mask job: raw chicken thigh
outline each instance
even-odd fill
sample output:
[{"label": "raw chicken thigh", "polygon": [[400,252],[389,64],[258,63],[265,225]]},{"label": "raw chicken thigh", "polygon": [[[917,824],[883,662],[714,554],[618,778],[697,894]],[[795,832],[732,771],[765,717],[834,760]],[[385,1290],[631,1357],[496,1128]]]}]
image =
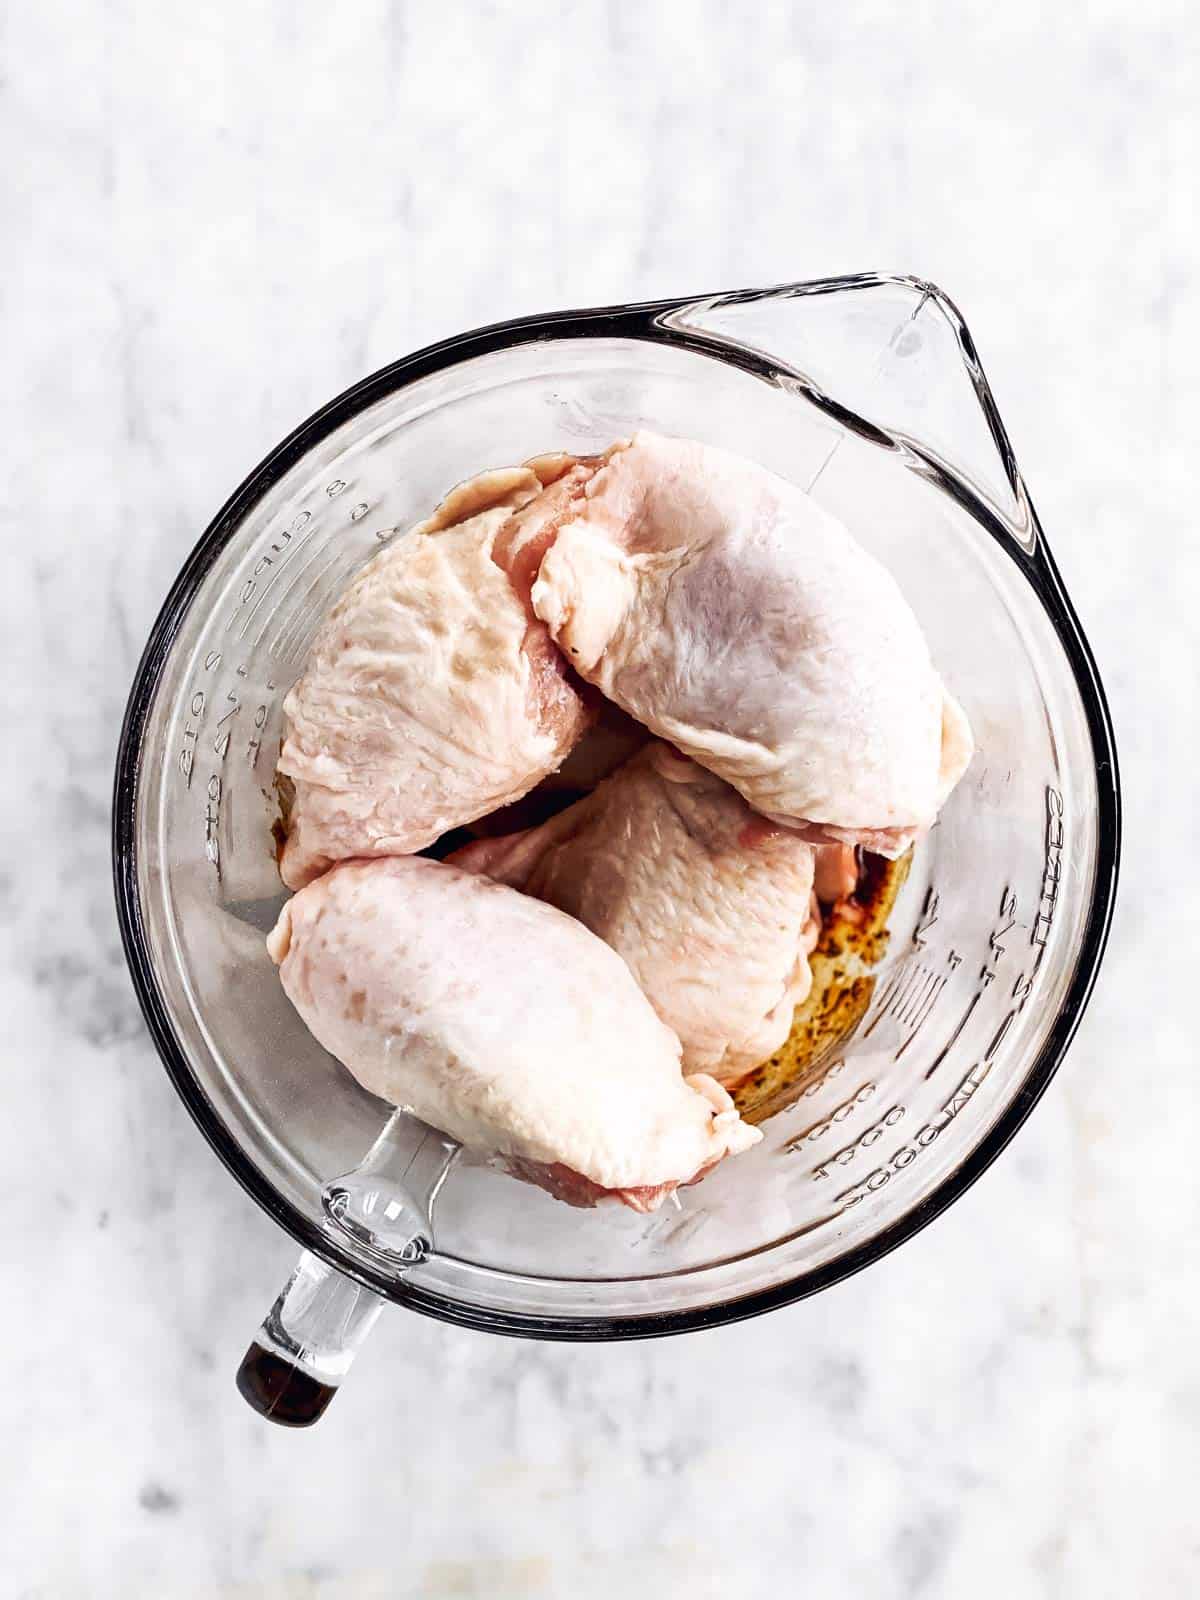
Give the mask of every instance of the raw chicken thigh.
[{"label": "raw chicken thigh", "polygon": [[[427,520],[365,567],[324,620],[301,677],[287,697],[279,772],[292,792],[281,875],[295,889],[267,943],[286,991],[310,1030],[369,1089],[577,1205],[612,1195],[640,1212],[758,1140],[726,1092],[781,1046],[808,987],[823,903],[853,913],[859,847],[896,857],[931,823],[972,756],[971,728],[935,671],[919,626],[893,578],[809,495],[750,461],[706,445],[643,432],[596,458],[549,456],[461,484]],[[468,823],[484,836],[442,863],[411,855]]]},{"label": "raw chicken thigh", "polygon": [[[556,647],[529,606],[529,561],[553,534],[552,519],[592,470],[563,458],[547,458],[530,466],[487,473],[454,490],[430,519],[369,562],[334,606],[316,637],[303,674],[285,699],[286,731],[277,770],[293,787],[281,872],[289,887],[301,887],[339,859],[419,851],[448,830],[514,801],[563,761],[591,719]],[[495,544],[510,518],[503,566]]]},{"label": "raw chicken thigh", "polygon": [[449,859],[544,900],[579,919],[624,958],[644,994],[682,1043],[684,1070],[708,1072],[730,1085],[772,1054],[789,1034],[794,1010],[812,983],[807,958],[819,926],[813,907],[814,851],[796,833],[763,820],[728,784],[657,740],[650,744],[587,797],[533,830],[506,838],[478,840]]},{"label": "raw chicken thigh", "polygon": [[749,460],[696,442],[642,432],[609,452],[606,463],[579,487],[575,517],[563,519],[532,586],[532,604],[577,671],[647,727],[735,786],[758,812],[822,840],[841,840],[896,857],[929,825],[971,758],[972,738],[965,716],[941,684],[917,621],[892,577],[811,496]]},{"label": "raw chicken thigh", "polygon": [[709,1077],[681,1075],[679,1041],[654,1013],[622,960],[580,923],[544,903],[444,863],[402,857],[339,865],[288,901],[267,944],[287,993],[312,1033],[366,1088],[471,1146],[500,1152],[519,1173],[579,1204],[611,1193],[636,1210],[653,1210],[674,1187],[692,1181],[724,1157],[755,1144],[761,1135],[740,1120],[726,1092]]}]

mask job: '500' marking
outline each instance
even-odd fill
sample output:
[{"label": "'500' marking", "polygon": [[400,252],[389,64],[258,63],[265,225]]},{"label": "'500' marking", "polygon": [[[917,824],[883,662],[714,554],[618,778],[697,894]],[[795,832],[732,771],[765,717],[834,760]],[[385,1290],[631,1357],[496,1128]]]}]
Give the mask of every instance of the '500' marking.
[{"label": "'500' marking", "polygon": [[877,1086],[874,1082],[867,1082],[858,1089],[855,1094],[835,1108],[827,1117],[794,1136],[785,1144],[784,1149],[790,1153],[799,1153],[807,1145],[813,1143],[827,1135],[834,1127],[849,1118],[859,1106],[866,1102],[876,1092]]},{"label": "'500' marking", "polygon": [[862,1151],[869,1149],[882,1137],[887,1129],[899,1123],[907,1113],[903,1105],[894,1105],[855,1140],[838,1151],[823,1164],[815,1168],[812,1174],[813,1179],[818,1181],[829,1177],[835,1167],[848,1165]]}]

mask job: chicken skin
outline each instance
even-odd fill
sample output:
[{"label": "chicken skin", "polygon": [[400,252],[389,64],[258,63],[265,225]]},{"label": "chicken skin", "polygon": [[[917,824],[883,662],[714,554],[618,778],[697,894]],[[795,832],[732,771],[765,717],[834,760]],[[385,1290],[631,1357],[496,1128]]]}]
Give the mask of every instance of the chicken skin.
[{"label": "chicken skin", "polygon": [[[361,571],[324,620],[301,676],[284,701],[286,724],[278,770],[292,790],[280,871],[288,887],[301,887],[338,860],[421,850],[448,830],[517,800],[562,763],[592,718],[547,632],[529,605],[529,561],[553,534],[552,520],[591,470],[559,459],[540,470],[558,475],[548,487],[532,466],[489,472],[457,488],[427,521],[378,555]],[[519,526],[507,533],[504,557],[496,549],[498,536],[520,513]]]},{"label": "chicken skin", "polygon": [[367,1089],[472,1147],[499,1152],[516,1171],[579,1205],[612,1195],[637,1211],[653,1210],[672,1189],[700,1177],[725,1156],[749,1148],[761,1135],[741,1121],[726,1092],[709,1076],[681,1074],[679,1041],[653,1011],[621,958],[583,925],[547,904],[450,865],[412,856],[341,864],[288,900],[267,943],[285,990],[311,1032]]},{"label": "chicken skin", "polygon": [[658,1015],[682,1041],[684,1071],[710,1073],[728,1086],[777,1050],[790,1030],[794,1008],[807,994],[811,981],[807,958],[814,939],[814,849],[793,832],[762,819],[731,786],[661,742],[654,741],[599,785],[592,794],[536,828],[504,838],[478,840],[448,859],[558,907],[590,928],[622,957]]},{"label": "chicken skin", "polygon": [[810,838],[858,844],[894,858],[929,824],[970,760],[973,740],[965,716],[941,684],[916,619],[891,575],[859,546],[846,528],[800,489],[746,459],[698,442],[643,433],[609,451],[605,463],[579,488],[575,517],[562,519],[532,585],[532,604],[577,672],[645,726],[730,783],[765,817],[805,829]]}]

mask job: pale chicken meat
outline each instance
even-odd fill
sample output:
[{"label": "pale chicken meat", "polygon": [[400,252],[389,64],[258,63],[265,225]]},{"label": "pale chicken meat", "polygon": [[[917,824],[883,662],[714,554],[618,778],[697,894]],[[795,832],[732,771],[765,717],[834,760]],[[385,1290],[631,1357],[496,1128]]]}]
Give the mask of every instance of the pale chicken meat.
[{"label": "pale chicken meat", "polygon": [[267,943],[285,990],[313,1035],[369,1090],[474,1148],[499,1153],[514,1170],[577,1204],[612,1196],[637,1210],[653,1210],[676,1186],[696,1180],[722,1159],[757,1143],[759,1133],[741,1121],[728,1095],[711,1077],[681,1073],[679,1040],[652,1010],[622,959],[582,924],[549,905],[451,865],[412,856],[341,864],[288,900]]},{"label": "pale chicken meat", "polygon": [[455,853],[449,860],[548,902],[581,921],[622,957],[656,1011],[682,1042],[684,1070],[707,1072],[732,1085],[773,1053],[788,1036],[795,1008],[812,983],[807,958],[820,924],[813,904],[814,850],[795,833],[763,819],[723,780],[656,740],[598,785],[595,792],[535,829],[505,838],[480,840]]},{"label": "pale chicken meat", "polygon": [[885,855],[898,856],[932,821],[970,759],[973,740],[964,714],[942,685],[918,623],[893,577],[810,495],[751,461],[705,444],[643,432],[609,451],[604,464],[575,490],[575,515],[559,518],[532,588],[532,604],[576,670],[637,720],[734,786],[759,813],[819,839],[859,844]]},{"label": "pale chicken meat", "polygon": [[280,871],[289,887],[300,887],[340,859],[412,852],[431,844],[440,834],[518,799],[563,762],[593,716],[529,601],[530,563],[554,532],[553,518],[592,469],[564,458],[546,458],[529,466],[486,473],[455,490],[429,519],[370,561],[335,604],[316,637],[302,675],[285,699],[285,734],[277,770],[291,791]]}]

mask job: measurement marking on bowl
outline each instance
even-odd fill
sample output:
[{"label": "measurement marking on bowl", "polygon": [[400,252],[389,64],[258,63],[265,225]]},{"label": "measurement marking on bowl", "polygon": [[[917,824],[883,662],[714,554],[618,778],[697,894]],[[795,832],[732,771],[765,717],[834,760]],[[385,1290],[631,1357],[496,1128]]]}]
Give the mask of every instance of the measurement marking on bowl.
[{"label": "measurement marking on bowl", "polygon": [[[289,573],[289,581],[286,588],[275,598],[275,607],[267,616],[256,640],[254,648],[261,646],[275,619],[283,610],[284,604],[302,579],[321,558],[324,549],[319,543],[303,562],[293,571]],[[285,635],[294,620],[291,615],[284,615],[274,642],[267,647],[272,653],[277,653],[280,639]]]},{"label": "measurement marking on bowl", "polygon": [[345,562],[345,551],[335,548],[327,561],[311,574],[311,580],[295,614],[282,627],[271,650],[283,659],[287,659],[311,626],[318,626],[324,615],[326,597],[336,591],[348,573],[340,574],[329,583],[330,575]]},{"label": "measurement marking on bowl", "polygon": [[[209,697],[209,691],[198,685],[189,697],[187,709],[183,715],[182,738],[184,742],[178,756],[177,766],[185,782],[185,787],[190,788],[195,765],[195,756]],[[222,659],[222,652],[211,648],[206,654],[203,663],[203,670],[207,673],[215,671]]]},{"label": "measurement marking on bowl", "polygon": [[[279,560],[273,563],[275,569],[269,579],[260,588],[257,598],[245,616],[239,635],[242,639],[246,638],[255,617],[266,600],[272,593],[273,587],[278,578],[294,566],[297,553],[310,539],[317,530],[315,522],[307,533],[284,552]],[[268,615],[255,643],[255,647],[260,644],[272,620]],[[260,569],[257,563],[251,576]]]},{"label": "measurement marking on bowl", "polygon": [[220,774],[213,773],[209,776],[206,788],[206,803],[204,815],[205,828],[204,833],[206,859],[213,865],[219,882],[222,875],[219,832],[223,786]]},{"label": "measurement marking on bowl", "polygon": [[[335,548],[328,562],[315,573],[297,613],[284,624],[271,647],[272,652],[281,663],[289,661],[293,653],[307,641],[306,631],[310,624],[318,626],[324,613],[318,610],[326,593],[334,586],[324,584],[334,569],[345,560],[345,551]],[[339,577],[334,585],[341,581]]]},{"label": "measurement marking on bowl", "polygon": [[[1047,784],[1045,793],[1046,819],[1042,884],[1031,940],[1043,953],[1053,924],[1061,879],[1065,840],[1065,807],[1062,792]],[[1041,964],[1040,953],[1034,971]]]},{"label": "measurement marking on bowl", "polygon": [[920,981],[912,987],[903,1005],[895,1009],[896,1019],[905,1026],[917,1024],[931,999],[936,998],[939,987],[945,983],[945,978],[922,966],[917,969]]},{"label": "measurement marking on bowl", "polygon": [[[251,614],[262,602],[263,596],[273,580],[269,580],[265,586],[259,584],[258,579],[269,568],[282,565],[295,549],[291,542],[311,519],[311,513],[303,510],[295,518],[289,528],[274,536],[268,551],[259,557],[242,587],[237,604],[227,620],[223,632],[230,633],[243,610],[256,593],[261,591]],[[241,631],[244,638],[249,618]]]},{"label": "measurement marking on bowl", "polygon": [[844,1208],[849,1208],[890,1182],[891,1178],[911,1164],[923,1150],[928,1148],[966,1107],[991,1070],[991,1061],[985,1058],[972,1066],[943,1105],[917,1132],[910,1141],[900,1146],[884,1163],[858,1182],[838,1194],[834,1200]]},{"label": "measurement marking on bowl", "polygon": [[802,1107],[802,1102],[813,1098],[833,1079],[840,1075],[847,1065],[846,1058],[840,1057],[832,1061],[798,1092],[796,1099],[778,1112],[777,1116],[794,1116]]},{"label": "measurement marking on bowl", "polygon": [[981,992],[977,991],[972,997],[963,1014],[948,1040],[925,1073],[925,1080],[929,1079],[948,1056],[969,1021],[981,998]]},{"label": "measurement marking on bowl", "polygon": [[232,689],[226,696],[226,703],[231,703],[229,708],[217,721],[217,734],[212,746],[214,754],[223,762],[228,752],[231,740],[231,730],[227,729],[223,732],[221,730],[225,723],[232,721],[240,713],[241,703]]},{"label": "measurement marking on bowl", "polygon": [[896,1059],[902,1057],[914,1042],[931,1014],[948,981],[947,976],[935,976],[923,1007],[913,1019],[913,1025],[909,1034],[896,1051]]},{"label": "measurement marking on bowl", "polygon": [[[257,705],[253,717],[254,733],[247,742],[246,757],[252,771],[256,767],[262,741],[256,735],[262,731],[269,715],[270,702],[263,702]],[[274,693],[277,687],[273,680],[268,680],[266,688],[268,694]]]},{"label": "measurement marking on bowl", "polygon": [[857,1108],[871,1098],[877,1091],[877,1083],[868,1080],[853,1095],[833,1109],[826,1117],[802,1130],[786,1142],[784,1149],[789,1153],[800,1153],[806,1145],[811,1144],[827,1135],[834,1127],[847,1120]]},{"label": "measurement marking on bowl", "polygon": [[[1066,844],[1065,807],[1062,793],[1052,785],[1045,786],[1045,822],[1042,873],[1035,913],[1029,932],[1029,944],[1035,952],[1030,967],[1019,972],[1011,988],[1012,1005],[995,1030],[983,1058],[990,1063],[1015,1020],[1027,1004],[1044,961],[1056,910]],[[1010,935],[1023,926],[1017,919],[1018,899],[1010,885],[1005,885],[1001,895],[998,918],[988,936],[987,951],[979,977],[979,986],[950,1037],[925,1073],[926,1081],[944,1063],[985,993],[998,978],[1000,967],[1012,946]]]},{"label": "measurement marking on bowl", "polygon": [[895,970],[878,1001],[874,1016],[863,1032],[863,1039],[868,1038],[889,1014],[902,1021],[901,1013],[921,984],[927,970],[912,957],[906,957]]},{"label": "measurement marking on bowl", "polygon": [[[801,1091],[799,1099],[806,1099],[814,1097],[824,1086],[828,1081],[839,1075],[845,1068],[847,1063],[844,1057],[831,1062],[825,1070]],[[799,1108],[799,1100],[787,1110],[794,1111]]]},{"label": "measurement marking on bowl", "polygon": [[887,1014],[892,1000],[907,977],[904,963],[890,976],[876,1004],[875,1014],[863,1032],[863,1039],[868,1038]]},{"label": "measurement marking on bowl", "polygon": [[912,935],[912,944],[918,949],[924,949],[927,943],[927,935],[938,920],[938,911],[940,904],[940,896],[932,884],[927,890],[920,917]]},{"label": "measurement marking on bowl", "polygon": [[810,1176],[813,1181],[820,1181],[829,1177],[835,1167],[845,1167],[861,1153],[871,1147],[883,1137],[887,1129],[898,1124],[907,1115],[907,1107],[896,1103],[851,1142],[826,1159],[824,1163],[813,1169]]}]

